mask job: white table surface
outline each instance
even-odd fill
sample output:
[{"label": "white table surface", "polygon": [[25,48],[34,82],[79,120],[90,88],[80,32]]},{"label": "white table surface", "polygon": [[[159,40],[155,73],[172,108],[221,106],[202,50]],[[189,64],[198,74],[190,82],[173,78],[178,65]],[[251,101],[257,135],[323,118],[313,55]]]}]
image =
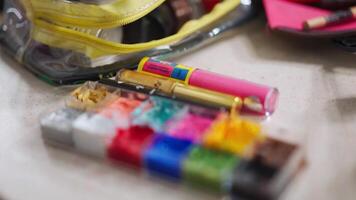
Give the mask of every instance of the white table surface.
[{"label": "white table surface", "polygon": [[[280,36],[266,31],[264,19],[260,19],[238,30],[232,36],[203,49],[176,60],[177,62],[210,70],[278,87],[280,91],[279,107],[267,124],[276,127],[301,141],[305,149],[308,165],[302,174],[292,183],[281,199],[311,199],[356,199],[356,124],[356,56],[342,51],[327,41],[304,40],[286,36]],[[39,117],[62,106],[66,90],[53,87],[38,79],[21,66],[2,54],[0,61],[0,136],[0,198],[17,200],[26,199],[46,200],[51,199],[126,199],[130,200],[155,199],[219,199],[219,197],[213,196],[161,180],[152,180],[127,169],[44,144],[40,136]]]}]

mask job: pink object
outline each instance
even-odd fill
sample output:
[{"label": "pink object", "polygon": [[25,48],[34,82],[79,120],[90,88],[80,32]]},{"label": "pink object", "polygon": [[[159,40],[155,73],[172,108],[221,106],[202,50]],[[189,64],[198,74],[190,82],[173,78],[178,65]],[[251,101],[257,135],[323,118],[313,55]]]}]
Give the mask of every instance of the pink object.
[{"label": "pink object", "polygon": [[244,80],[234,78],[203,70],[196,69],[192,74],[189,80],[189,85],[208,89],[244,98],[248,97],[255,100],[260,102],[263,108],[263,112],[268,115],[272,114],[276,107],[279,91],[275,88],[270,87],[254,83]]},{"label": "pink object", "polygon": [[106,106],[101,109],[99,113],[100,114],[104,116],[109,118],[113,118],[115,114],[120,113],[120,116],[123,116],[128,117],[134,109],[140,105],[141,103],[141,101],[120,97]]},{"label": "pink object", "polygon": [[174,68],[169,65],[171,63],[160,62],[156,62],[153,64],[146,64],[144,65],[142,70],[148,72],[155,74],[161,75],[166,77],[170,77],[174,69]]},{"label": "pink object", "polygon": [[279,91],[275,88],[257,84],[243,80],[238,79],[199,69],[169,62],[158,60],[146,57],[140,61],[137,71],[147,73],[152,75],[177,81],[182,83],[215,91],[228,94],[239,97],[249,100],[246,104],[244,101],[244,111],[252,112],[253,113],[269,115],[273,113],[276,107]]},{"label": "pink object", "polygon": [[193,114],[189,113],[188,113],[178,120],[174,121],[170,121],[168,127],[168,131],[167,129],[168,134],[181,139],[185,139],[190,140],[196,143],[200,142],[206,130],[209,128],[213,121],[213,119],[208,118]]},{"label": "pink object", "polygon": [[[333,12],[327,10],[314,7],[307,5],[289,1],[285,0],[264,0],[264,5],[270,28],[275,29],[291,29],[297,31],[303,31],[303,22],[310,19],[317,17],[328,15]],[[356,27],[356,21],[352,21],[350,22],[344,23],[326,27],[316,30],[305,32],[310,34],[315,33],[319,33],[323,34],[330,33],[341,33],[350,31],[355,31]]]}]

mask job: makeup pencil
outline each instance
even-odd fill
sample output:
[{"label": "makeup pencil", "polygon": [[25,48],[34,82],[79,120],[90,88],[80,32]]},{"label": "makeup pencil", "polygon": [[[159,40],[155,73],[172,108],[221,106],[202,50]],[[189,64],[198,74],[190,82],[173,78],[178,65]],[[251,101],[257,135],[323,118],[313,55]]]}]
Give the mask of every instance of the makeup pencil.
[{"label": "makeup pencil", "polygon": [[156,89],[166,94],[176,98],[210,106],[224,107],[230,109],[235,106],[238,111],[243,107],[247,110],[257,112],[261,112],[262,106],[248,98],[242,98],[235,96],[213,91],[197,87],[182,84],[171,80],[158,77],[139,72],[128,70],[120,70],[117,76],[117,80],[122,82],[129,83],[136,85],[140,85],[149,88]]},{"label": "makeup pencil", "polygon": [[311,30],[324,27],[331,25],[342,23],[352,20],[356,18],[356,6],[352,7],[348,8],[350,9],[337,11],[335,12],[330,14],[330,15],[318,17],[316,18],[310,19],[304,22],[303,25],[304,30]]}]

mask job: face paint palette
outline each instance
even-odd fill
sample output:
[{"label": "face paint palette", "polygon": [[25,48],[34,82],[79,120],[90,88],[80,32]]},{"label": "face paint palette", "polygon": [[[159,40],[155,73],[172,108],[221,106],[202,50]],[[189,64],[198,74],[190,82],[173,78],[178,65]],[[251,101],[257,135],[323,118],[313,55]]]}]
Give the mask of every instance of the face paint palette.
[{"label": "face paint palette", "polygon": [[155,96],[139,91],[137,87],[131,89],[95,82],[87,82],[70,94],[66,101],[66,106],[42,118],[41,125],[43,139],[49,143],[56,144],[94,157],[116,161],[120,164],[130,165],[134,169],[148,174],[209,191],[228,195],[234,199],[240,198],[249,199],[274,199],[278,197],[285,187],[299,170],[303,162],[303,157],[297,144],[292,144],[279,139],[269,137],[258,123],[241,118],[234,113],[229,113],[225,110],[201,106],[168,98],[163,96]]}]

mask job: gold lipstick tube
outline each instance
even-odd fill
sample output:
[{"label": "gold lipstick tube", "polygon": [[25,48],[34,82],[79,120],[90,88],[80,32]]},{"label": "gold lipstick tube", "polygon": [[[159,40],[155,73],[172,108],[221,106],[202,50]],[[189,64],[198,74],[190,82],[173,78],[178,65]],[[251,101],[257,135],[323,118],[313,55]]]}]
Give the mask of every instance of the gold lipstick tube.
[{"label": "gold lipstick tube", "polygon": [[134,85],[138,85],[146,87],[150,89],[156,89],[166,94],[171,95],[172,95],[173,89],[175,82],[170,80],[161,78],[157,78],[153,76],[138,72],[124,69],[118,72],[116,77],[117,81],[121,81],[127,83],[133,84]]},{"label": "gold lipstick tube", "polygon": [[122,70],[118,73],[117,80],[119,81],[142,86],[158,90],[173,97],[184,100],[200,104],[217,107],[223,107],[228,109],[235,108],[240,111],[243,103],[241,98],[221,93],[200,88],[192,86],[188,86],[168,79],[164,79],[156,77],[139,72],[128,70]]},{"label": "gold lipstick tube", "polygon": [[223,107],[229,109],[231,109],[234,105],[235,103],[236,109],[240,110],[242,106],[242,102],[241,98],[230,95],[225,94],[212,91],[191,86],[187,86],[180,83],[176,83],[173,88],[173,95],[179,99],[183,99],[188,100],[193,102],[210,106],[214,106]]}]

